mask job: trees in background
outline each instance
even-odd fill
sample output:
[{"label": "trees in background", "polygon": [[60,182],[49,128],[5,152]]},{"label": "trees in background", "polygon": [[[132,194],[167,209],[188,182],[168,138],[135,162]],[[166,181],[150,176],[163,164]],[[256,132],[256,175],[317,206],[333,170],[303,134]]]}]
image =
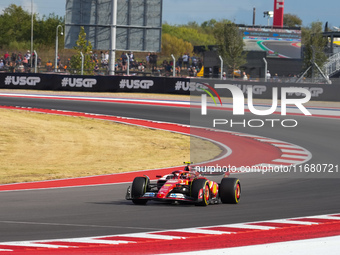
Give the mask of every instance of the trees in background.
[{"label": "trees in background", "polygon": [[[31,35],[31,13],[28,12],[22,9],[23,8],[12,3],[9,7],[5,8],[3,12],[0,16],[0,47],[4,49],[5,48],[15,48],[17,49],[22,47],[26,48],[30,45]],[[54,14],[50,14],[48,17],[44,16],[40,19],[36,13],[33,16],[34,44],[49,46],[54,46],[55,42],[56,26],[64,24],[64,19]],[[63,48],[64,44],[60,41],[60,47]]]},{"label": "trees in background", "polygon": [[174,54],[176,56],[181,56],[185,53],[187,53],[192,54],[193,50],[193,46],[190,42],[184,41],[184,40],[163,32],[162,37],[162,54],[166,56],[171,56],[169,55]]},{"label": "trees in background", "polygon": [[205,33],[201,28],[196,22],[189,22],[188,25],[173,26],[166,23],[163,24],[162,29],[162,43],[161,47],[162,47],[161,55],[168,56],[172,54],[178,57],[183,55],[184,53],[188,53],[191,57],[193,54],[194,46],[211,45],[215,45],[216,43],[215,38],[210,34]]},{"label": "trees in background", "polygon": [[91,73],[93,73],[95,62],[91,59],[92,51],[92,47],[91,42],[86,40],[86,34],[84,28],[85,27],[81,27],[79,32],[78,39],[74,48],[75,49],[77,53],[71,57],[70,62],[70,68],[74,70],[75,72],[79,72],[81,69],[82,62],[81,61],[81,54],[79,53],[82,53],[84,57],[84,74]]},{"label": "trees in background", "polygon": [[301,27],[302,25],[302,21],[297,15],[286,13],[288,14],[284,14],[283,21],[283,25],[289,27]]},{"label": "trees in background", "polygon": [[[23,10],[19,5],[19,7],[13,4],[12,4],[3,11],[3,15],[0,16],[0,35],[1,33],[0,41],[0,45],[7,46],[14,41],[19,42],[30,41],[31,29],[31,15],[27,12]],[[33,17],[36,23],[36,16]]]},{"label": "trees in background", "polygon": [[[322,34],[323,31],[322,26],[322,22],[312,22],[310,26],[302,28],[302,43],[304,46],[304,68],[307,68],[313,64],[311,63],[315,63],[321,68],[324,63],[326,62],[327,58],[327,57],[324,50],[326,45],[328,41],[327,38],[323,37]],[[312,75],[310,71],[309,76]]]},{"label": "trees in background", "polygon": [[[35,39],[35,43],[44,45],[53,46],[55,45],[56,29],[58,25],[60,25],[64,26],[64,19],[52,13],[47,16],[43,16],[42,20],[38,20],[34,32]],[[59,44],[60,48],[64,48],[64,40],[60,40]]]},{"label": "trees in background", "polygon": [[226,65],[233,70],[232,74],[234,75],[234,70],[238,69],[246,63],[246,55],[243,49],[244,45],[243,38],[239,31],[238,26],[231,22],[226,20],[216,23],[214,26],[214,34],[215,38],[218,43],[218,51]]},{"label": "trees in background", "polygon": [[164,34],[168,34],[182,40],[190,43],[193,45],[215,45],[216,41],[214,37],[207,33],[196,23],[191,22],[187,25],[173,26],[166,23],[162,25],[162,33]]},{"label": "trees in background", "polygon": [[167,55],[173,54],[176,55],[180,55],[186,52],[192,54],[193,46],[195,45],[199,46],[218,45],[218,50],[223,59],[226,66],[232,69],[237,69],[241,66],[246,63],[246,56],[243,50],[243,39],[239,32],[238,27],[232,22],[228,20],[223,20],[219,22],[212,18],[211,20],[204,22],[200,25],[195,22],[190,22],[186,25],[176,26],[172,26],[168,24],[163,24],[162,49],[162,54]]}]

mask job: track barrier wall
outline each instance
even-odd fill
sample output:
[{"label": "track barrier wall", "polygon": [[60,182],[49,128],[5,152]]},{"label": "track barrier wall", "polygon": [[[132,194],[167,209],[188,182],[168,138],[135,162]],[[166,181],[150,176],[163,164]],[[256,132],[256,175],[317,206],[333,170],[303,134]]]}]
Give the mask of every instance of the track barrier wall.
[{"label": "track barrier wall", "polygon": [[[101,92],[126,92],[151,93],[189,95],[193,91],[197,90],[200,84],[208,84],[213,87],[216,84],[231,84],[240,88],[246,96],[248,87],[252,87],[253,91],[253,97],[260,99],[272,99],[272,88],[276,86],[279,90],[283,87],[302,87],[307,89],[311,92],[312,100],[319,101],[340,101],[340,84],[321,84],[299,83],[263,82],[250,81],[223,80],[180,78],[132,76],[84,76],[53,74],[0,73],[0,89],[18,89],[41,90],[66,91]],[[232,95],[229,89],[219,96],[231,97]],[[288,95],[293,98],[296,97],[301,97],[301,95]]]}]

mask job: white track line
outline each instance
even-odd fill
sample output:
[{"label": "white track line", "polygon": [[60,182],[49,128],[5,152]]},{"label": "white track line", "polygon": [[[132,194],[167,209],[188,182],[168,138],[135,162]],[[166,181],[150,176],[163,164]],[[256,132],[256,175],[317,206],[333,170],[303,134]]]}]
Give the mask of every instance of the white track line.
[{"label": "white track line", "polygon": [[[41,248],[61,248],[78,247],[76,243],[83,243],[95,245],[100,245],[104,244],[111,245],[116,245],[134,243],[139,243],[135,238],[142,238],[140,242],[145,242],[142,239],[157,240],[177,240],[186,239],[185,235],[183,236],[175,236],[171,235],[172,232],[200,234],[215,235],[238,234],[238,232],[231,232],[215,230],[211,230],[210,228],[222,227],[244,229],[250,231],[257,231],[279,229],[284,228],[286,223],[288,227],[292,227],[287,224],[293,224],[297,226],[306,226],[327,224],[320,222],[320,223],[308,221],[308,218],[313,219],[328,219],[340,222],[340,217],[336,216],[339,213],[334,213],[329,215],[323,215],[299,217],[294,218],[278,219],[262,221],[241,223],[226,224],[222,225],[192,228],[174,229],[151,232],[147,232],[117,235],[76,238],[45,240],[22,241],[8,242],[4,242],[0,243],[0,246],[14,246],[30,248],[30,247]],[[267,223],[280,223],[284,225],[278,227],[266,226]],[[66,242],[71,244],[69,245],[61,245],[53,244],[53,242]],[[4,251],[8,252],[15,251],[15,249],[0,249],[0,252]],[[130,237],[135,239],[129,240],[119,240],[123,237],[126,238]],[[169,235],[165,234],[169,231]],[[109,240],[113,238],[117,240]]]},{"label": "white track line", "polygon": [[155,231],[155,233],[140,233],[128,234],[118,235],[122,237],[127,237],[142,238],[155,239],[169,240],[180,239],[185,239],[185,237],[172,236],[162,235],[157,235]]},{"label": "white track line", "polygon": [[188,233],[195,233],[202,234],[217,235],[230,233],[232,232],[226,232],[222,231],[212,230],[201,228],[186,228],[184,229],[176,230],[176,231]]}]

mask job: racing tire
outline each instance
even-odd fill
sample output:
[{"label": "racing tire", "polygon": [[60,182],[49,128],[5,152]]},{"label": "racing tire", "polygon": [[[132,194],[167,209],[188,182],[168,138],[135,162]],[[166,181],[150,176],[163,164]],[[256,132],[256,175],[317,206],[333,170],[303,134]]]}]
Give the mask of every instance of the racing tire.
[{"label": "racing tire", "polygon": [[219,187],[219,195],[222,203],[233,204],[238,204],[241,196],[241,186],[240,182],[238,178],[223,178]]},{"label": "racing tire", "polygon": [[149,179],[145,177],[135,177],[132,184],[131,191],[132,202],[135,204],[141,205],[145,205],[148,201],[147,199],[138,199],[141,197],[145,194],[148,188],[149,184]]},{"label": "racing tire", "polygon": [[[195,205],[202,206],[206,206],[208,205],[210,200],[210,196],[209,181],[205,179],[197,179],[193,181],[191,187],[191,197],[197,200],[198,200],[200,195],[202,195],[202,201],[197,202]],[[200,193],[202,189],[204,193],[200,194]]]}]

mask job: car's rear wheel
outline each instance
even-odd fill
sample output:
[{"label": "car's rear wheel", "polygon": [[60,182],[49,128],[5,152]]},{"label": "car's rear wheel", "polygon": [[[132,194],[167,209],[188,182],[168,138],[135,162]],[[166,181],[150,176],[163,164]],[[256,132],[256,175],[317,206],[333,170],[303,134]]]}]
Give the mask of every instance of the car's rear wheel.
[{"label": "car's rear wheel", "polygon": [[197,179],[192,182],[191,191],[191,197],[192,197],[200,201],[195,204],[198,205],[205,206],[209,204],[210,197],[210,193],[209,184],[208,180],[204,179]]},{"label": "car's rear wheel", "polygon": [[240,182],[238,178],[223,178],[219,187],[219,193],[222,204],[223,203],[235,204],[239,203],[239,202],[241,195],[241,187]]},{"label": "car's rear wheel", "polygon": [[141,197],[146,193],[149,183],[149,179],[145,177],[138,177],[134,178],[131,189],[131,195],[133,204],[144,205],[146,204],[148,200],[146,199],[138,199]]}]

